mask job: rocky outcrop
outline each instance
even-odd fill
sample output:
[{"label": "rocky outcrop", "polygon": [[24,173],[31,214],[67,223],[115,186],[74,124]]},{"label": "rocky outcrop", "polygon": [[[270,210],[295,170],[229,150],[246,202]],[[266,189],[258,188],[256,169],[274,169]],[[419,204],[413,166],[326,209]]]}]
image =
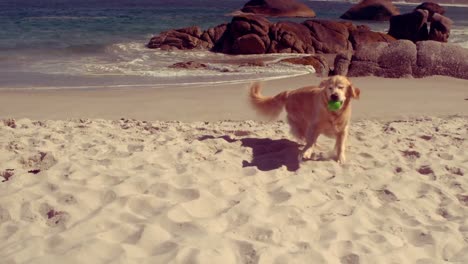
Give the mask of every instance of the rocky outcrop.
[{"label": "rocky outcrop", "polygon": [[412,76],[412,67],[416,64],[417,52],[415,44],[408,40],[401,40],[389,43],[382,42],[363,45],[359,46],[352,59],[348,74],[350,76],[367,76],[372,75],[384,77],[396,78]]},{"label": "rocky outcrop", "polygon": [[245,13],[250,13],[257,14],[265,16],[278,17],[315,17],[316,15],[314,11],[304,4],[293,0],[251,0],[245,4],[241,11]]},{"label": "rocky outcrop", "polygon": [[343,23],[325,20],[313,19],[315,20],[308,20],[302,23],[310,30],[313,46],[316,52],[321,53],[336,53],[347,52],[352,50],[352,46],[349,40],[349,33],[348,26]]},{"label": "rocky outcrop", "polygon": [[347,76],[350,64],[351,63],[352,53],[348,52],[350,53],[341,53],[336,55],[334,62],[334,68],[330,75],[338,75]]},{"label": "rocky outcrop", "polygon": [[421,77],[435,75],[442,75],[465,79],[468,79],[468,49],[449,43],[444,43],[433,41],[423,41],[417,43],[417,59],[416,66],[414,70],[414,76]]},{"label": "rocky outcrop", "polygon": [[384,33],[371,31],[369,27],[365,26],[357,26],[359,27],[354,27],[350,29],[350,35],[349,39],[352,44],[353,48],[355,49],[359,46],[365,44],[377,42],[391,42],[396,41],[396,39],[390,35]]},{"label": "rocky outcrop", "polygon": [[434,75],[444,75],[459,78],[468,79],[468,50],[454,44],[431,41],[421,41],[416,44],[408,40],[400,40],[390,43],[372,43],[360,46],[355,52],[349,68],[348,76],[366,76],[373,75],[383,77],[398,78],[411,76],[418,77],[422,77]]},{"label": "rocky outcrop", "polygon": [[202,32],[199,27],[192,27],[181,29],[165,31],[151,39],[147,46],[151,48],[172,49],[209,49],[215,52],[230,54],[252,54],[275,53],[303,53],[310,54],[314,53],[327,54],[349,53],[358,45],[362,43],[383,41],[388,42],[394,39],[383,33],[372,32],[368,27],[362,26],[355,27],[351,22],[339,22],[315,19],[299,23],[284,21],[272,23],[262,16],[244,14],[234,17],[230,23],[219,25]]},{"label": "rocky outcrop", "polygon": [[414,11],[415,12],[394,16],[390,20],[390,27],[388,33],[390,35],[397,39],[405,39],[410,40],[414,42],[422,40],[427,40],[429,35],[427,25],[429,15],[429,11],[425,10],[418,9]]},{"label": "rocky outcrop", "polygon": [[340,17],[343,19],[356,20],[371,20],[384,21],[388,20],[393,16],[399,14],[399,11],[393,4],[390,0],[363,0],[352,7]]},{"label": "rocky outcrop", "polygon": [[429,16],[428,20],[431,21],[432,17],[435,13],[442,15],[444,15],[445,11],[445,8],[444,8],[438,4],[433,2],[424,2],[416,7],[415,10],[419,9],[423,10],[427,10],[429,12]]},{"label": "rocky outcrop", "polygon": [[452,21],[452,20],[437,13],[435,13],[432,17],[432,21],[430,25],[430,29],[428,38],[429,40],[433,40],[441,42],[447,42],[450,35],[451,26],[453,22]]},{"label": "rocky outcrop", "polygon": [[[452,24],[452,20],[442,15],[445,13],[445,9],[437,4],[435,3],[425,2],[417,7],[413,12],[392,17],[390,20],[390,26],[388,34],[398,39],[407,39],[414,42],[428,40],[433,40],[443,42],[447,42],[449,37]],[[428,32],[428,24],[430,24],[430,29]]]},{"label": "rocky outcrop", "polygon": [[147,47],[152,48],[160,48],[164,50],[171,49],[194,49],[198,48],[203,49],[209,49],[214,46],[208,42],[201,39],[202,31],[198,26],[191,27],[180,29],[166,31],[161,33],[157,36],[153,37],[147,45]]},{"label": "rocky outcrop", "polygon": [[268,53],[314,53],[314,48],[312,44],[312,38],[310,34],[309,29],[304,25],[292,22],[279,22],[271,25],[269,35],[271,40],[271,44],[268,50]]}]

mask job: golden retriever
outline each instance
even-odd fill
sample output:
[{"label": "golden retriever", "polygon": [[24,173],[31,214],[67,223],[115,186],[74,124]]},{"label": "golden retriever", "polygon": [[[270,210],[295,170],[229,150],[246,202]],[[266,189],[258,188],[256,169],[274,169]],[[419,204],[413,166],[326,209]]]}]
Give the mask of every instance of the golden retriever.
[{"label": "golden retriever", "polygon": [[[351,113],[351,99],[358,99],[360,95],[360,89],[353,86],[349,80],[343,76],[333,76],[321,82],[318,87],[311,86],[300,88],[295,90],[282,92],[272,97],[266,97],[261,95],[262,86],[258,83],[254,83],[250,88],[250,101],[254,108],[261,114],[274,118],[278,116],[284,107],[287,113],[287,119],[293,135],[306,143],[300,154],[299,159],[310,159],[313,153],[313,149],[316,144],[317,138],[322,134],[336,139],[335,147],[336,159],[341,164],[345,162],[345,148],[348,132]],[[328,103],[332,101],[338,101],[342,103],[338,110],[333,111],[328,108]]]}]

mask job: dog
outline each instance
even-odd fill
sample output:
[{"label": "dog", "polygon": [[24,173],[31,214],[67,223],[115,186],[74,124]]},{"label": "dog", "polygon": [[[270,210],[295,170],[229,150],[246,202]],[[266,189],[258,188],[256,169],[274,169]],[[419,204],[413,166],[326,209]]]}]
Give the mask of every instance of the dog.
[{"label": "dog", "polygon": [[[345,153],[345,149],[348,133],[351,114],[351,99],[359,99],[361,93],[359,88],[353,86],[347,78],[343,76],[336,75],[322,81],[318,87],[314,86],[309,86],[289,91],[284,91],[272,97],[266,97],[261,94],[262,86],[257,82],[252,84],[250,88],[250,101],[252,105],[260,114],[273,118],[277,118],[284,107],[287,113],[287,119],[293,135],[306,143],[299,156],[299,161],[311,159],[318,136],[322,134],[336,140],[335,145],[336,161],[342,164],[346,161]],[[337,101],[341,103],[341,108],[331,110],[328,106],[329,102],[335,102]]]}]

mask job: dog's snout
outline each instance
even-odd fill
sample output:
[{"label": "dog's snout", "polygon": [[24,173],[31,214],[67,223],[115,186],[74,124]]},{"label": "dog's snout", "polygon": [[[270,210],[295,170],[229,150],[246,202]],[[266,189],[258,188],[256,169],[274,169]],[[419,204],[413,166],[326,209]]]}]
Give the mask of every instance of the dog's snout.
[{"label": "dog's snout", "polygon": [[338,94],[334,93],[335,94],[332,94],[330,98],[331,98],[332,101],[338,101],[339,99],[339,98]]}]

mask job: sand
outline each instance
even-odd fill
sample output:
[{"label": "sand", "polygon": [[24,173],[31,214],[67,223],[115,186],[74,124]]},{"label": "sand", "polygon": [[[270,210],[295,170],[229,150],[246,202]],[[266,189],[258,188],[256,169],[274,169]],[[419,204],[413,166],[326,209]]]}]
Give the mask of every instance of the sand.
[{"label": "sand", "polygon": [[[290,135],[286,122],[262,122],[245,103],[246,84],[170,89],[150,89],[137,92],[120,89],[105,90],[0,92],[0,111],[5,118],[0,123],[0,263],[332,263],[468,263],[468,148],[467,81],[436,77],[425,79],[403,79],[355,78],[354,83],[363,90],[361,101],[355,101],[346,165],[339,165],[328,155],[333,145],[329,139],[319,138],[320,149],[312,160],[299,163],[296,158],[300,147]],[[275,93],[284,85],[294,86],[309,82],[310,76],[267,83],[266,93]],[[209,100],[203,91],[212,91],[214,100]]]}]

